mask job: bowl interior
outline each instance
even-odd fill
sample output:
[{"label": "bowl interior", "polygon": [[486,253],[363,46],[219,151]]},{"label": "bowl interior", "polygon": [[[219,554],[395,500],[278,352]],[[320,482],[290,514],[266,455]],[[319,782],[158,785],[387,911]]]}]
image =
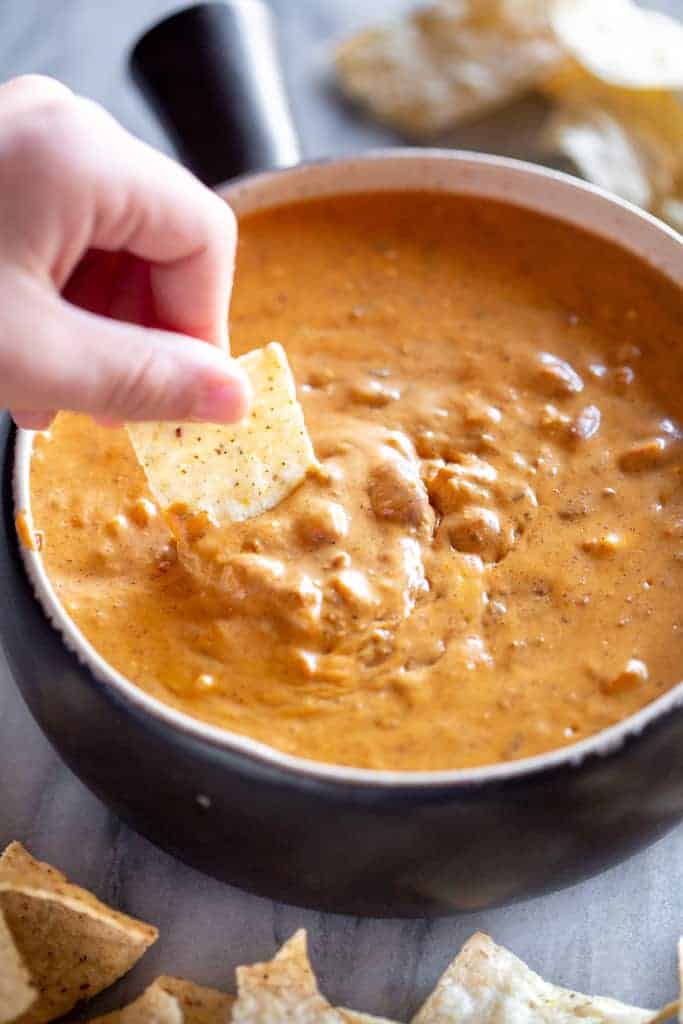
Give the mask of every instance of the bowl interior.
[{"label": "bowl interior", "polygon": [[[430,191],[472,195],[506,202],[554,217],[605,238],[634,253],[683,288],[681,236],[651,216],[569,176],[509,159],[449,151],[395,149],[347,159],[304,164],[290,170],[266,172],[237,180],[218,190],[239,215],[293,201],[333,194],[389,190]],[[608,755],[660,716],[683,704],[683,681],[652,703],[620,723],[575,744],[539,756],[475,769],[420,772],[379,771],[330,765],[288,755],[255,740],[208,725],[166,705],[147,694],[110,666],[84,637],[64,610],[45,570],[40,554],[21,547],[23,559],[37,599],[68,647],[89,672],[144,713],[217,748],[234,750],[293,773],[358,785],[429,786],[483,784],[581,762],[588,754]],[[14,492],[15,512],[24,511],[31,524],[30,487],[30,459],[34,433],[19,429],[16,438]]]}]

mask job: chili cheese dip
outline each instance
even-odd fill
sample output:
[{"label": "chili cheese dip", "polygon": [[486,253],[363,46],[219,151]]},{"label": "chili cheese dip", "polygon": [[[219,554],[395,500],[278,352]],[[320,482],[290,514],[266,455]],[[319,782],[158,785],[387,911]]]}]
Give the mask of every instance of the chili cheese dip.
[{"label": "chili cheese dip", "polygon": [[106,660],[145,691],[193,716],[309,759],[379,769],[462,768],[525,757],[575,742],[624,718],[675,685],[683,677],[683,407],[680,296],[672,285],[622,250],[563,224],[497,203],[432,194],[387,194],[333,198],[290,205],[242,219],[230,330],[235,354],[277,339],[289,355],[320,466],[278,507],[250,521],[195,532],[186,551],[178,548],[151,497],[125,431],[97,428],[88,418],[62,413],[49,433],[36,437],[31,476],[33,522],[41,533],[44,564],[69,615]]}]

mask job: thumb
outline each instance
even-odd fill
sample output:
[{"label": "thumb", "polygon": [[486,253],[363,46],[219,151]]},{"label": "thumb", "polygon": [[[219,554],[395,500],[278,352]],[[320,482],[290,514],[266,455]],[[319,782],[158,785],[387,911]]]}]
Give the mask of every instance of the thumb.
[{"label": "thumb", "polygon": [[0,403],[13,409],[30,409],[33,416],[59,409],[88,413],[111,421],[157,419],[234,422],[246,414],[249,402],[249,383],[240,366],[219,348],[182,335],[137,326],[93,315],[28,282],[31,296],[21,295],[22,289],[14,289],[0,347]]}]

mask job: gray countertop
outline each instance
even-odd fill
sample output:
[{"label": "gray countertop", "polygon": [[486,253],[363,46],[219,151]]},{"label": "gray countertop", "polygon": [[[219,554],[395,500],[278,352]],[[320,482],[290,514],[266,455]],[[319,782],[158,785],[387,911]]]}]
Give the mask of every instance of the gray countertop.
[{"label": "gray countertop", "polygon": [[[524,958],[544,976],[571,987],[654,1007],[676,996],[675,943],[683,928],[683,826],[625,864],[579,886],[514,907],[437,921],[365,920],[306,911],[260,899],[199,875],[125,827],[81,785],[60,761],[32,721],[15,689],[0,653],[0,848],[14,837],[22,840],[36,856],[49,860],[105,900],[160,927],[161,939],[130,975],[92,1005],[101,1013],[138,994],[147,982],[161,972],[185,975],[206,984],[232,988],[235,965],[266,958],[300,925],[308,929],[313,961],[324,991],[334,1002],[407,1021],[465,938],[481,928]],[[5,0],[0,8],[0,80],[28,70],[51,74],[105,104],[128,128],[154,144],[168,148],[161,133],[127,79],[124,59],[129,44],[147,25],[181,4],[169,0]],[[279,18],[286,76],[306,156],[355,151],[371,145],[396,144],[396,138],[359,119],[334,97],[325,79],[326,43],[348,28],[406,6],[406,0],[272,0]],[[455,140],[462,145],[509,151],[509,128],[499,119]],[[656,3],[683,17],[683,0]]]}]

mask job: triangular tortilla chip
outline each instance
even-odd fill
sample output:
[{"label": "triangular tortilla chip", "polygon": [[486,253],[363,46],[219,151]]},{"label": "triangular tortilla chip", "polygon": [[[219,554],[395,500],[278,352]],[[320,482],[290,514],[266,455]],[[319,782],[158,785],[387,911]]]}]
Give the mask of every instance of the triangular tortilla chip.
[{"label": "triangular tortilla chip", "polygon": [[440,980],[435,990],[414,1018],[412,1024],[525,1024],[569,1024],[580,1020],[592,1024],[645,1024],[653,1019],[654,1012],[629,1006],[607,998],[586,996],[547,983],[509,951],[495,944],[489,936],[477,932],[465,945]]},{"label": "triangular tortilla chip", "polygon": [[0,859],[0,908],[14,943],[38,991],[38,999],[18,1020],[15,1024],[42,1024],[64,1014],[81,1001],[89,999],[113,983],[130,969],[158,936],[155,928],[108,908],[89,892],[69,883],[59,871],[34,859],[19,843],[11,843]]},{"label": "triangular tortilla chip", "polygon": [[146,474],[151,491],[163,509],[180,506],[192,512],[205,512],[214,523],[242,521],[256,516],[278,504],[302,481],[310,467],[316,464],[315,454],[304,424],[303,412],[297,400],[294,381],[282,345],[272,343],[263,348],[247,353],[238,360],[249,376],[253,392],[252,410],[243,421],[233,425],[158,423],[129,423],[127,429],[137,456]]},{"label": "triangular tortilla chip", "polygon": [[183,1012],[177,999],[166,991],[156,981],[135,1001],[122,1009],[91,1020],[88,1024],[184,1024]]},{"label": "triangular tortilla chip", "polygon": [[184,1024],[228,1024],[232,1019],[232,1010],[236,997],[218,990],[197,985],[190,981],[169,976],[160,976],[154,983],[176,999],[183,1013]]},{"label": "triangular tortilla chip", "polygon": [[37,994],[31,982],[29,973],[16,947],[1,910],[0,911],[0,1024],[7,1024],[14,1021],[34,1003]]},{"label": "triangular tortilla chip", "polygon": [[236,968],[238,995],[233,1010],[232,1021],[236,1024],[343,1024],[343,1018],[320,993],[307,954],[306,931],[298,930],[270,962]]}]

